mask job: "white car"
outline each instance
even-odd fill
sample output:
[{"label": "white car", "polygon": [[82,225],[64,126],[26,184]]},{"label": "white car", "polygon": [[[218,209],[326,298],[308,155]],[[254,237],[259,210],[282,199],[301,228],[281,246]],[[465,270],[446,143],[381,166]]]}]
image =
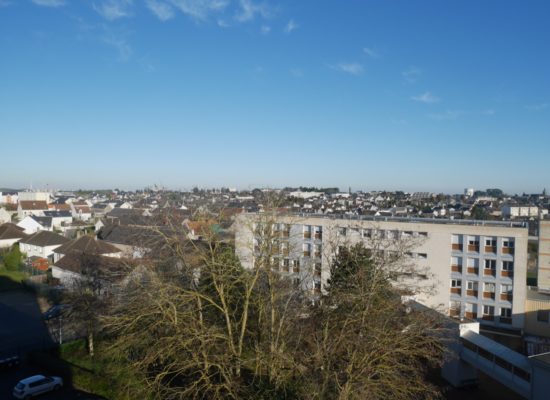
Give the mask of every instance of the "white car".
[{"label": "white car", "polygon": [[36,375],[24,379],[18,382],[13,391],[13,396],[18,399],[28,399],[37,395],[62,388],[63,382],[62,378],[53,376]]}]

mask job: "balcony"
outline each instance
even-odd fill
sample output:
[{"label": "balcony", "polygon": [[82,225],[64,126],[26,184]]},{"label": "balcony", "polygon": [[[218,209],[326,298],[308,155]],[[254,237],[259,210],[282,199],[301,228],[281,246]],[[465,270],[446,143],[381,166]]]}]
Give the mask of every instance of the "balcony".
[{"label": "balcony", "polygon": [[505,324],[511,324],[512,322],[512,318],[508,317],[499,317],[499,322]]},{"label": "balcony", "polygon": [[321,271],[319,270],[315,270],[314,272],[314,276],[317,277],[321,277]]},{"label": "balcony", "polygon": [[496,318],[492,315],[483,315],[482,318],[483,320],[488,321],[494,321],[495,319]]},{"label": "balcony", "polygon": [[466,311],[464,315],[466,317],[464,318],[471,319],[477,319],[477,313],[473,312],[470,312]]},{"label": "balcony", "polygon": [[285,238],[289,238],[290,236],[290,230],[283,230],[282,232],[282,236]]},{"label": "balcony", "polygon": [[289,257],[289,249],[283,249],[282,253],[284,257]]},{"label": "balcony", "polygon": [[496,253],[497,249],[496,246],[485,246],[484,248],[484,252],[487,253]]},{"label": "balcony", "polygon": [[458,309],[449,309],[449,316],[452,317],[459,317],[460,315],[460,310]]},{"label": "balcony", "polygon": [[317,258],[321,258],[321,254],[322,256],[321,252],[315,251],[314,253],[314,257]]},{"label": "balcony", "polygon": [[453,272],[457,272],[462,273],[462,266],[458,265],[451,265],[451,271]]},{"label": "balcony", "polygon": [[468,296],[475,297],[477,298],[478,296],[478,292],[477,290],[469,289],[466,291],[466,295]]},{"label": "balcony", "polygon": [[495,297],[495,293],[493,292],[483,292],[483,298],[486,299],[494,299]]},{"label": "balcony", "polygon": [[288,266],[283,266],[282,269],[283,272],[287,272],[287,274],[290,270],[290,267]]},{"label": "balcony", "polygon": [[500,300],[503,301],[512,301],[513,299],[513,295],[510,293],[501,293],[500,296]]},{"label": "balcony", "polygon": [[503,277],[507,277],[512,278],[513,276],[513,271],[502,270],[501,272],[501,276]]},{"label": "balcony", "polygon": [[311,239],[311,232],[304,232],[303,234],[303,238],[306,239]]},{"label": "balcony", "polygon": [[311,252],[309,251],[303,251],[303,256],[305,257],[309,257],[311,256]]},{"label": "balcony", "polygon": [[468,248],[468,252],[479,252],[479,245],[468,245],[467,250]]},{"label": "balcony", "polygon": [[299,273],[300,271],[300,267],[298,266],[294,266],[293,268],[293,272],[295,273]]},{"label": "balcony", "polygon": [[502,250],[502,254],[509,254],[513,255],[514,253],[514,248],[507,247],[503,247]]},{"label": "balcony", "polygon": [[321,240],[322,238],[322,233],[320,232],[316,232],[314,236],[315,239],[317,240]]},{"label": "balcony", "polygon": [[495,277],[496,273],[494,272],[497,272],[493,269],[484,269],[483,275],[486,276],[491,276]]},{"label": "balcony", "polygon": [[452,246],[452,250],[455,251],[462,251],[463,249],[463,245],[461,244],[453,243]]},{"label": "balcony", "polygon": [[478,275],[479,273],[479,268],[475,267],[467,267],[467,273],[469,274],[473,274]]},{"label": "balcony", "polygon": [[452,294],[456,294],[460,295],[461,293],[461,288],[451,288],[450,291]]}]

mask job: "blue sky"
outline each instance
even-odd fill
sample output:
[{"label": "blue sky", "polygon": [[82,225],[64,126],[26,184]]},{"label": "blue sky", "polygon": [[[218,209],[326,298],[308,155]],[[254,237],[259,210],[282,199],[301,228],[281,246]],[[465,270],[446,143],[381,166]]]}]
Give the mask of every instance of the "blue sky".
[{"label": "blue sky", "polygon": [[273,187],[306,185],[417,191],[460,192],[466,187],[481,188],[498,187],[510,193],[537,192],[550,187],[550,2],[546,1],[330,0],[0,0],[0,187],[43,186],[69,188],[135,188],[158,184],[177,189],[198,186]]}]

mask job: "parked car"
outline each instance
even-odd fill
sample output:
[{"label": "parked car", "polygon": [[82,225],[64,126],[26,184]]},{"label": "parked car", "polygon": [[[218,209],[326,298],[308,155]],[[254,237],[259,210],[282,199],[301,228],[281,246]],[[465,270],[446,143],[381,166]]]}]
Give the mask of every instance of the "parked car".
[{"label": "parked car", "polygon": [[37,395],[62,388],[63,382],[62,378],[54,376],[35,375],[24,379],[18,382],[13,391],[13,396],[18,399],[29,399]]},{"label": "parked car", "polygon": [[64,312],[66,310],[70,309],[72,306],[68,304],[59,304],[61,305],[57,305],[53,306],[45,312],[44,311],[43,316],[44,320],[47,320],[61,316]]}]

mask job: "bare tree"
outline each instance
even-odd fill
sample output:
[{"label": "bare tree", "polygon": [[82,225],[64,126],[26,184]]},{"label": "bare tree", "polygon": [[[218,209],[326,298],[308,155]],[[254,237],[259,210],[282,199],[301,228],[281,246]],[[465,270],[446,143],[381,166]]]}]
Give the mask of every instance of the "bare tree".
[{"label": "bare tree", "polygon": [[202,231],[203,241],[187,241],[181,234],[165,237],[170,251],[161,262],[134,277],[117,303],[112,315],[105,319],[113,340],[112,351],[138,372],[152,395],[161,399],[210,398],[387,398],[406,399],[436,397],[437,390],[424,380],[425,363],[434,364],[442,352],[438,337],[431,334],[437,322],[428,313],[410,312],[401,302],[401,292],[392,282],[397,271],[403,271],[402,251],[395,251],[390,258],[362,247],[342,247],[332,265],[329,286],[325,294],[313,296],[299,283],[287,278],[280,260],[285,233],[278,222],[276,207],[264,207],[265,211],[251,222],[253,267],[245,270],[236,255],[233,243],[222,240],[214,229]]}]

